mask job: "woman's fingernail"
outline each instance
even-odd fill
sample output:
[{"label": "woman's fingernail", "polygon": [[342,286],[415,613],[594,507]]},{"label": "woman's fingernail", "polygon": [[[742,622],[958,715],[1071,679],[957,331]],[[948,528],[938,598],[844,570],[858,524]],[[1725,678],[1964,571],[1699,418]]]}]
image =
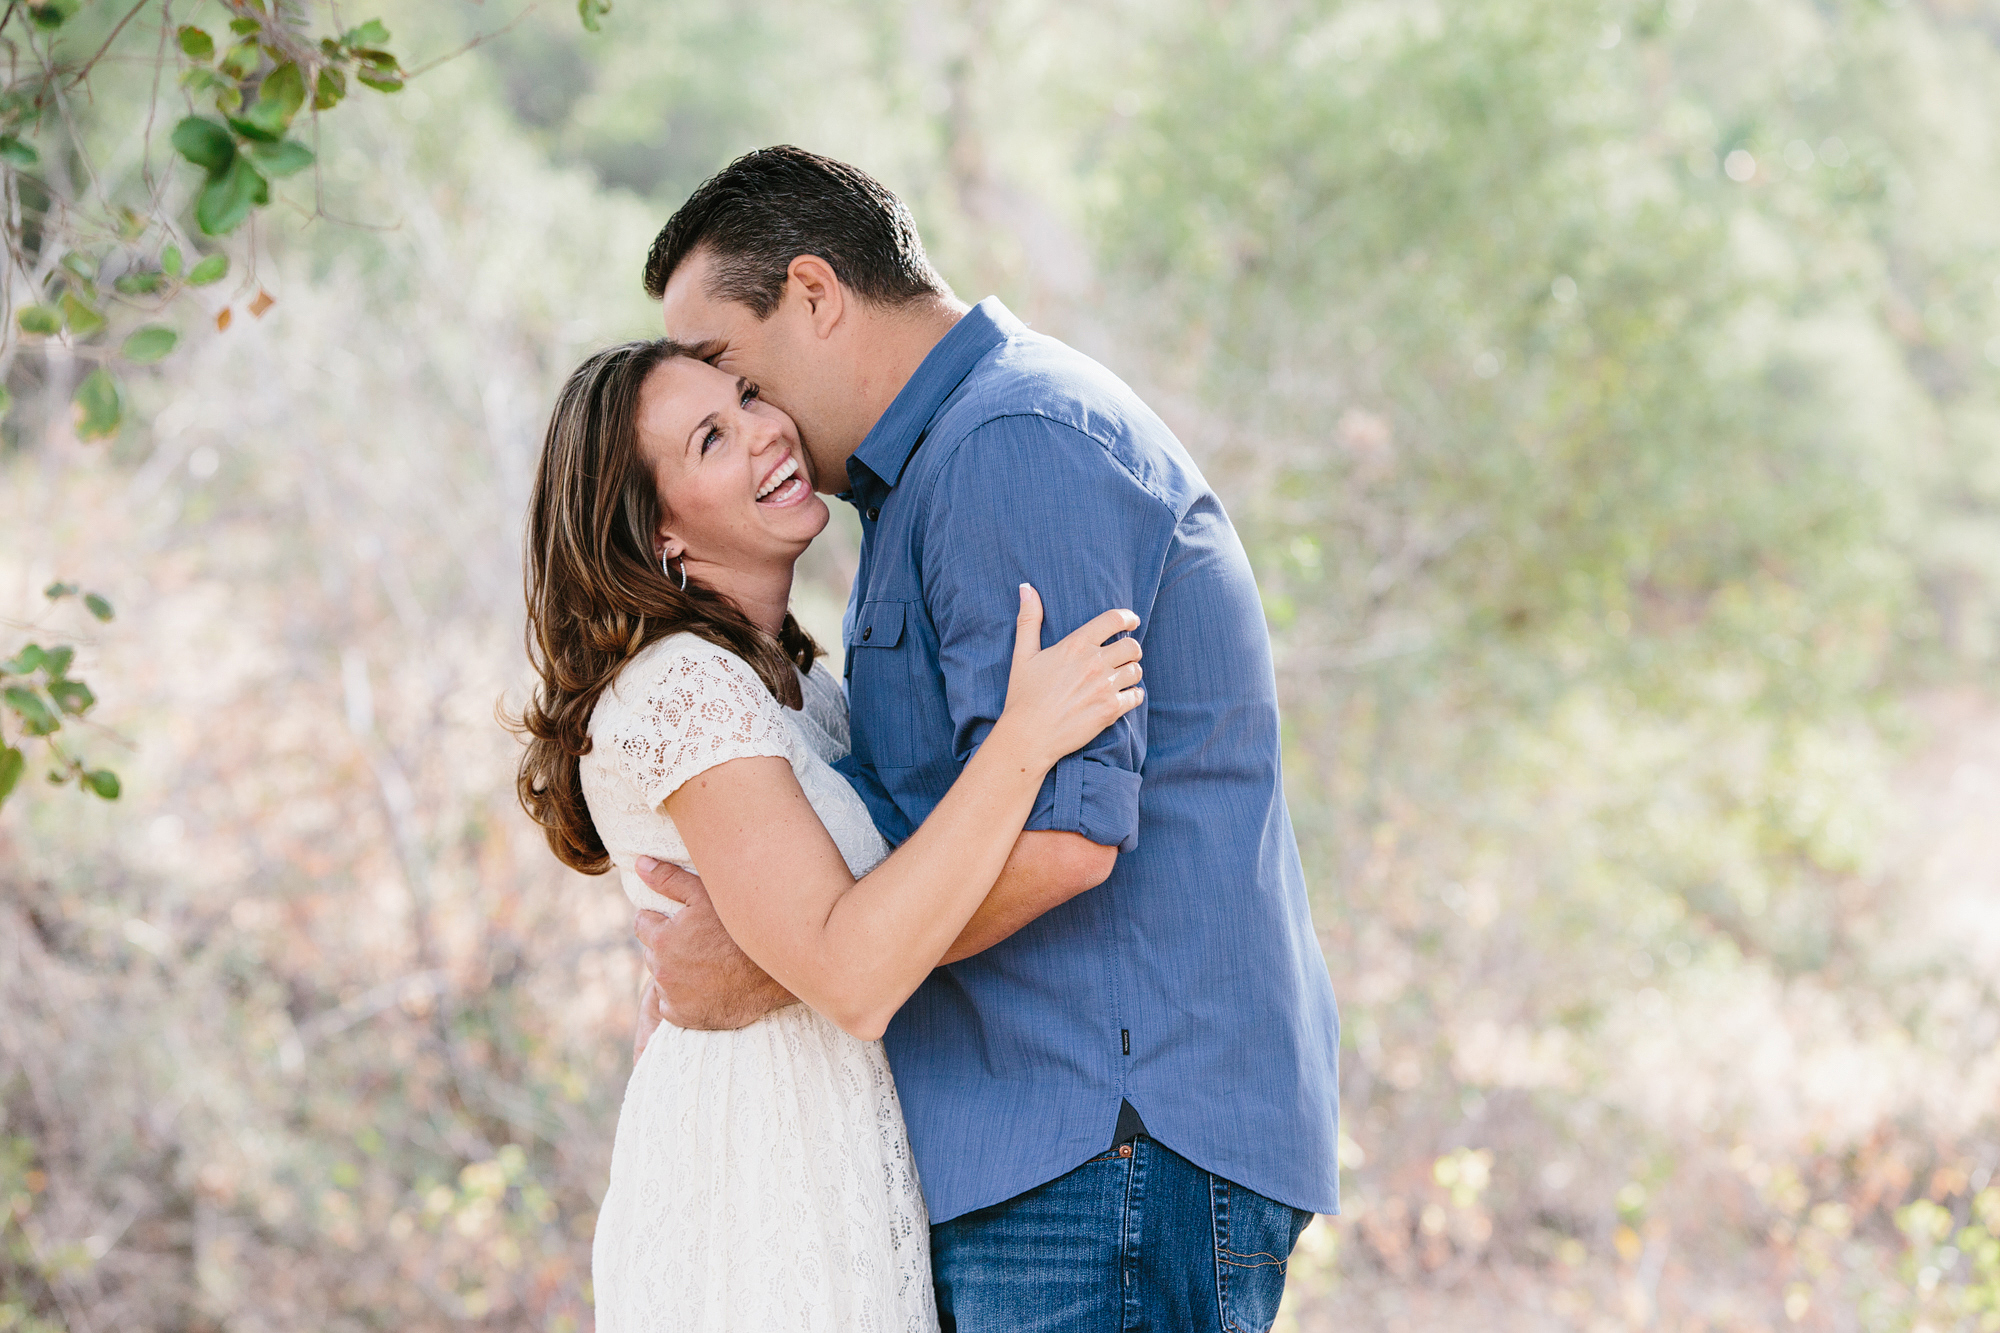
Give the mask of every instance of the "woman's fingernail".
[{"label": "woman's fingernail", "polygon": [[643,875],[651,874],[658,867],[659,863],[655,858],[642,855],[635,861],[635,867],[638,872]]}]

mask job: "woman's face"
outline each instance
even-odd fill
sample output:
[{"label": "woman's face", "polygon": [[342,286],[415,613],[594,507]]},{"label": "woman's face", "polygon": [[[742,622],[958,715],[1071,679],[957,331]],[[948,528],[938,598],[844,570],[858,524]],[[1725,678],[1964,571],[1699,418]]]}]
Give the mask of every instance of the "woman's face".
[{"label": "woman's face", "polygon": [[827,505],[814,491],[807,458],[791,418],[758,398],[755,386],[699,361],[676,356],[655,367],[642,387],[637,424],[641,456],[655,479],[664,513],[655,552],[686,560],[691,577],[700,579],[704,570],[746,572],[778,564],[789,566],[829,521]]}]

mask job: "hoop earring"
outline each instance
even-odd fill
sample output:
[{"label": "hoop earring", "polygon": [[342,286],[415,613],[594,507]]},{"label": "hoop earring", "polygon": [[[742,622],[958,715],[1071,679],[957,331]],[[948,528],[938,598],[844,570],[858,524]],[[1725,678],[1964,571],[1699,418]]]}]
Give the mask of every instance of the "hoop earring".
[{"label": "hoop earring", "polygon": [[[678,584],[679,590],[685,592],[687,588],[687,578],[684,555],[679,561],[680,567],[678,575]],[[663,575],[674,578],[674,571],[668,568],[669,562],[674,558],[663,555],[661,563]]]}]

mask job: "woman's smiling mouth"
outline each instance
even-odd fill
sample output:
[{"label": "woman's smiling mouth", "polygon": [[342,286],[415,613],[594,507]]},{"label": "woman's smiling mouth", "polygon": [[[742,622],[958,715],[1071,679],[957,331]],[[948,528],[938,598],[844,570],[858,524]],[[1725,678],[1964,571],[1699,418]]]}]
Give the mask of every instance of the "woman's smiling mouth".
[{"label": "woman's smiling mouth", "polygon": [[796,475],[799,470],[799,461],[796,455],[788,455],[786,459],[767,476],[757,492],[756,501],[759,505],[782,506],[794,503],[810,494],[810,488],[804,478]]}]

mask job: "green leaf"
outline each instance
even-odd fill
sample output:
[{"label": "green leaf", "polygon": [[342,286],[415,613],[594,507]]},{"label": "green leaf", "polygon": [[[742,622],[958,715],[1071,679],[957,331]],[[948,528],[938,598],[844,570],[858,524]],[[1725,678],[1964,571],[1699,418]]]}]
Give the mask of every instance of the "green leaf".
[{"label": "green leaf", "polygon": [[30,144],[11,134],[0,134],[0,159],[20,169],[31,169],[40,163],[40,153]]},{"label": "green leaf", "polygon": [[238,43],[227,52],[220,63],[222,71],[239,80],[247,78],[257,69],[263,58],[263,53],[257,41],[253,37]]},{"label": "green leaf", "polygon": [[65,254],[60,262],[62,268],[88,286],[94,284],[98,271],[97,263],[92,257],[81,252],[72,251]]},{"label": "green leaf", "polygon": [[88,711],[96,702],[94,695],[84,682],[72,680],[62,680],[50,684],[47,692],[64,714],[79,716]]},{"label": "green leaf", "polygon": [[140,296],[154,293],[162,289],[166,284],[167,279],[163,273],[155,271],[144,271],[121,275],[113,283],[114,289],[121,294],[129,296]]},{"label": "green leaf", "polygon": [[0,695],[7,707],[20,717],[23,731],[30,736],[46,736],[60,729],[62,724],[57,716],[34,690],[23,686],[9,686]]},{"label": "green leaf", "polygon": [[601,18],[612,10],[612,0],[578,0],[577,8],[582,25],[586,30],[593,33],[601,31]]},{"label": "green leaf", "polygon": [[364,66],[356,70],[357,80],[366,86],[385,93],[400,91],[404,85],[404,81],[400,73],[387,73],[371,67]]},{"label": "green leaf", "polygon": [[97,310],[79,298],[73,290],[64,293],[60,303],[66,324],[74,336],[85,337],[102,329],[106,323],[105,317]]},{"label": "green leaf", "polygon": [[25,334],[54,335],[61,330],[61,314],[56,310],[46,305],[35,305],[22,308],[17,317],[17,323]]},{"label": "green leaf", "polygon": [[239,17],[230,21],[229,25],[231,32],[240,36],[258,33],[262,27],[256,18],[249,17]]},{"label": "green leaf", "polygon": [[284,178],[311,166],[315,158],[310,149],[296,140],[288,139],[276,144],[253,143],[249,146],[248,153],[259,169],[269,178]]},{"label": "green leaf", "polygon": [[230,128],[249,139],[266,142],[274,142],[282,138],[289,124],[289,118],[284,115],[281,108],[272,103],[254,102],[239,116],[227,117]]},{"label": "green leaf", "polygon": [[179,27],[177,34],[177,39],[181,50],[190,58],[202,61],[210,60],[214,56],[215,46],[213,39],[203,29],[190,25]]},{"label": "green leaf", "polygon": [[222,235],[231,232],[247,218],[254,207],[268,200],[268,183],[243,156],[238,155],[225,172],[211,176],[197,198],[195,214],[198,226],[207,235]]},{"label": "green leaf", "polygon": [[183,254],[177,245],[170,243],[162,251],[160,259],[162,271],[170,277],[180,277],[183,266]]},{"label": "green leaf", "polygon": [[95,439],[107,437],[116,432],[122,420],[123,408],[122,392],[116,380],[100,366],[82,381],[75,394],[77,413],[77,433],[81,439]]},{"label": "green leaf", "polygon": [[178,333],[173,329],[163,325],[148,325],[140,328],[128,336],[123,345],[122,352],[127,359],[140,364],[148,364],[160,360],[172,351],[178,340]]},{"label": "green leaf", "polygon": [[107,801],[118,799],[121,793],[121,785],[117,775],[108,770],[90,770],[82,774],[81,780],[83,785],[94,794]]},{"label": "green leaf", "polygon": [[218,253],[207,256],[199,261],[188,274],[187,281],[189,285],[198,287],[212,284],[225,276],[229,268],[229,260],[227,255]]},{"label": "green leaf", "polygon": [[43,591],[45,598],[54,601],[76,594],[80,589],[80,585],[63,582],[57,582],[47,585]]},{"label": "green leaf", "polygon": [[341,40],[343,45],[351,48],[380,46],[391,40],[391,33],[379,19],[371,19],[345,33]]},{"label": "green leaf", "polygon": [[0,419],[4,419],[7,414],[11,409],[12,403],[12,395],[4,386],[0,384]]},{"label": "green leaf", "polygon": [[178,122],[171,136],[171,144],[184,158],[214,175],[227,170],[236,156],[234,141],[223,125],[207,117],[189,116]]},{"label": "green leaf", "polygon": [[0,802],[3,802],[16,786],[26,766],[25,756],[20,750],[11,746],[0,746]]},{"label": "green leaf", "polygon": [[59,679],[65,676],[74,658],[74,648],[67,646],[60,646],[53,649],[43,650],[42,670],[52,679]]},{"label": "green leaf", "polygon": [[93,592],[85,595],[83,599],[86,608],[99,622],[110,622],[115,614],[111,603],[101,595]]},{"label": "green leaf", "polygon": [[41,0],[41,3],[31,3],[28,8],[29,15],[35,26],[46,31],[52,31],[59,28],[78,11],[82,0]]},{"label": "green leaf", "polygon": [[30,674],[41,669],[45,661],[44,652],[37,644],[29,643],[23,647],[15,657],[4,662],[0,662],[0,675],[11,675],[20,676]]},{"label": "green leaf", "polygon": [[264,79],[259,92],[259,104],[270,104],[281,108],[286,126],[303,106],[306,99],[306,87],[302,73],[295,62],[287,61],[276,68]]},{"label": "green leaf", "polygon": [[316,79],[313,106],[315,110],[326,110],[338,104],[345,96],[347,91],[345,76],[340,70],[329,67],[321,69]]}]

